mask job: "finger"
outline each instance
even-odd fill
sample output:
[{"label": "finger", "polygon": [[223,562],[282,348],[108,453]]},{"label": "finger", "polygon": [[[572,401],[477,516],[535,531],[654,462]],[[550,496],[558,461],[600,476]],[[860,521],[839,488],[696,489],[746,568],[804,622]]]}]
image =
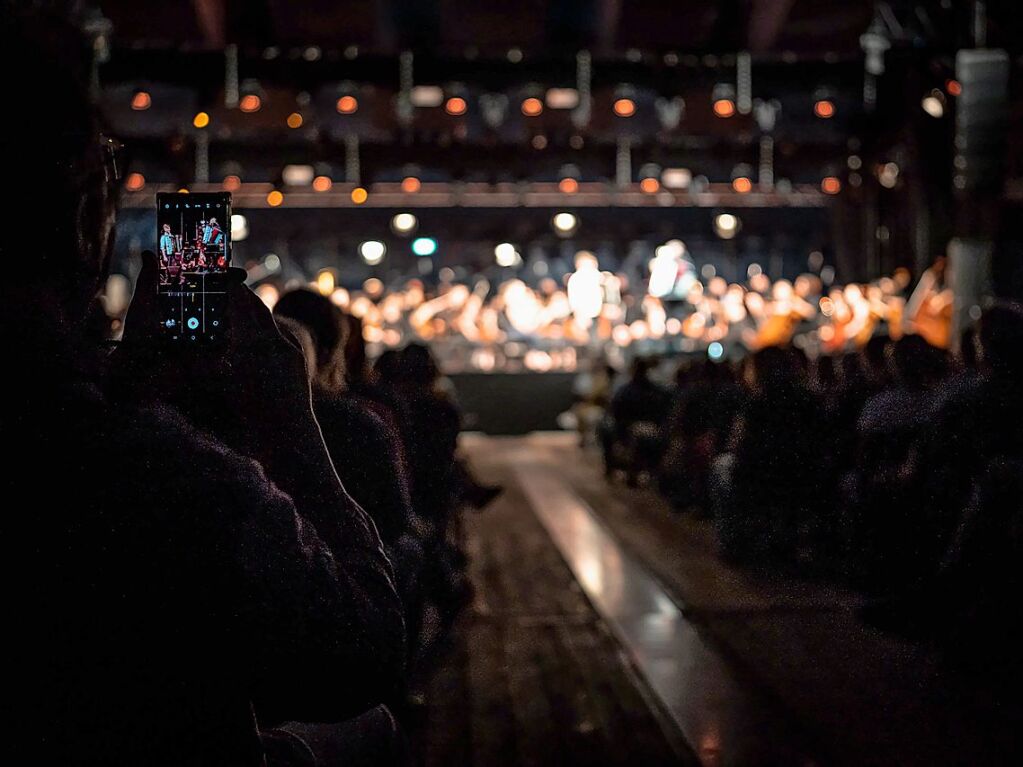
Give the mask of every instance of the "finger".
[{"label": "finger", "polygon": [[257,295],[245,285],[231,279],[228,286],[228,293],[231,334],[234,340],[241,343],[276,341],[282,339],[269,309]]},{"label": "finger", "polygon": [[125,317],[123,339],[127,342],[150,340],[156,336],[159,319],[158,293],[159,273],[159,264],[156,256],[153,252],[146,250],[141,253],[142,264],[137,277],[130,305]]}]

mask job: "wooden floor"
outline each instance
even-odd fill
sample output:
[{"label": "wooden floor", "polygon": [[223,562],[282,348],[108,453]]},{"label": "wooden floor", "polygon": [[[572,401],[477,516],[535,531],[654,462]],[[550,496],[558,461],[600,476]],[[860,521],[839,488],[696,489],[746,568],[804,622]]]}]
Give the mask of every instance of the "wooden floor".
[{"label": "wooden floor", "polygon": [[507,491],[484,512],[465,517],[464,534],[470,558],[470,575],[476,590],[475,602],[456,626],[450,649],[425,689],[426,702],[411,735],[420,763],[429,767],[527,765],[651,765],[695,764],[677,735],[652,706],[625,653],[595,611],[523,495],[500,451],[472,450],[473,467],[484,481],[504,483]]},{"label": "wooden floor", "polygon": [[[468,437],[462,444],[480,478],[505,485],[506,493],[484,512],[467,516],[463,526],[476,598],[454,630],[450,646],[423,689],[424,701],[407,723],[420,765],[776,765],[911,765],[1004,764],[1007,753],[1019,755],[1013,718],[1023,719],[1018,701],[1006,705],[973,684],[947,675],[933,652],[864,627],[857,618],[860,597],[835,586],[755,576],[723,564],[716,555],[708,523],[670,513],[657,495],[604,481],[596,454],[580,450],[566,433],[507,438]],[[671,622],[648,621],[641,605],[652,597],[633,588],[638,567],[647,593],[673,613]],[[651,642],[634,644],[627,630],[630,620],[645,627]],[[572,514],[589,519],[569,523],[567,539],[550,520]],[[583,561],[573,559],[572,540],[591,540]]]}]

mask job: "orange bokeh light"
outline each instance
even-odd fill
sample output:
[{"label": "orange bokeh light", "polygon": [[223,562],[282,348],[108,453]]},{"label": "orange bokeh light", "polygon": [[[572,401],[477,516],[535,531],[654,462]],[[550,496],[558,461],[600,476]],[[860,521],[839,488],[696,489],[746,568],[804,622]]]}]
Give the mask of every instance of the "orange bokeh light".
[{"label": "orange bokeh light", "polygon": [[543,110],[543,105],[539,98],[531,97],[526,99],[522,102],[521,111],[526,116],[532,117],[539,116]]},{"label": "orange bokeh light", "polygon": [[562,193],[569,194],[573,194],[577,192],[579,188],[579,184],[577,180],[572,178],[563,178],[559,183],[559,189]]},{"label": "orange bokeh light", "polygon": [[647,194],[655,194],[660,188],[660,182],[655,178],[649,177],[641,180],[640,183],[640,187],[641,191]]},{"label": "orange bokeh light", "polygon": [[816,116],[822,119],[828,119],[834,116],[836,109],[834,104],[832,101],[825,99],[821,99],[816,102],[814,106],[814,112]]},{"label": "orange bokeh light", "polygon": [[266,199],[268,204],[272,207],[278,207],[284,202],[284,194],[277,190],[273,190],[268,194]]},{"label": "orange bokeh light", "polygon": [[336,109],[339,114],[353,114],[359,109],[358,101],[354,96],[346,95],[339,98],[336,103]]},{"label": "orange bokeh light", "polygon": [[223,186],[225,190],[233,192],[238,190],[241,185],[241,180],[239,176],[235,175],[227,175],[223,181]]},{"label": "orange bokeh light", "polygon": [[198,129],[202,129],[208,126],[210,122],[210,117],[208,113],[204,112],[199,112],[194,116],[193,123],[194,127]]},{"label": "orange bokeh light", "polygon": [[418,192],[421,188],[421,183],[419,179],[413,176],[410,176],[403,179],[401,186],[402,191],[410,194]]},{"label": "orange bokeh light", "polygon": [[467,104],[464,98],[458,97],[450,97],[445,104],[445,110],[449,115],[458,116],[465,114],[467,110]]},{"label": "orange bokeh light", "polygon": [[833,195],[839,193],[841,189],[841,182],[839,178],[832,176],[828,176],[823,179],[821,183],[821,188],[823,192]]},{"label": "orange bokeh light", "polygon": [[242,112],[249,113],[253,113],[259,110],[262,106],[261,99],[258,95],[252,94],[247,94],[240,99],[239,108]]},{"label": "orange bokeh light", "polygon": [[296,111],[288,116],[286,121],[289,128],[296,129],[302,126],[304,120],[301,114]]},{"label": "orange bokeh light", "polygon": [[713,111],[718,117],[725,118],[730,118],[735,114],[736,108],[735,103],[730,99],[717,99],[713,104]]},{"label": "orange bokeh light", "polygon": [[614,101],[613,110],[616,115],[620,117],[630,117],[634,115],[636,110],[636,105],[631,99],[625,98],[621,98]]},{"label": "orange bokeh light", "polygon": [[325,192],[330,190],[332,186],[332,180],[327,176],[322,175],[316,177],[313,181],[312,186],[315,192]]},{"label": "orange bokeh light", "polygon": [[946,90],[949,95],[954,96],[960,96],[962,92],[962,85],[956,79],[950,79],[946,81]]},{"label": "orange bokeh light", "polygon": [[145,91],[139,91],[134,94],[131,103],[131,108],[137,111],[141,111],[149,109],[151,105],[151,97],[149,93]]},{"label": "orange bokeh light", "polygon": [[738,193],[743,194],[750,192],[753,186],[751,180],[747,177],[741,176],[734,179],[732,183],[733,190]]},{"label": "orange bokeh light", "polygon": [[351,201],[356,204],[364,204],[368,198],[368,193],[366,189],[361,187],[355,187],[351,193]]},{"label": "orange bokeh light", "polygon": [[145,187],[145,179],[142,173],[135,172],[128,175],[125,183],[125,187],[128,191],[135,192],[139,191]]}]

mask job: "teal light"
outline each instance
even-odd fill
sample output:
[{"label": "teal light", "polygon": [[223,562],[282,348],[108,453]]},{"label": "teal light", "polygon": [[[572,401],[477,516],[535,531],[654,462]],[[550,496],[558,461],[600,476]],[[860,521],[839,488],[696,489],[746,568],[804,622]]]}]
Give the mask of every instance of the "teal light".
[{"label": "teal light", "polygon": [[435,253],[437,249],[437,240],[427,237],[420,237],[413,240],[411,244],[411,248],[414,254],[421,257],[429,256]]}]

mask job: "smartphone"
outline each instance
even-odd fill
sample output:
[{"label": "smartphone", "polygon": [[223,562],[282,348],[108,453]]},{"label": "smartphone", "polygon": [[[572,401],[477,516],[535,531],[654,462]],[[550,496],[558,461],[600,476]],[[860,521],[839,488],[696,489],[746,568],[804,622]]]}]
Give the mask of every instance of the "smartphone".
[{"label": "smartphone", "polygon": [[221,193],[157,193],[157,254],[159,261],[159,299],[161,332],[168,341],[187,343],[209,343],[222,339],[226,331],[228,270],[231,258],[231,194]]}]

